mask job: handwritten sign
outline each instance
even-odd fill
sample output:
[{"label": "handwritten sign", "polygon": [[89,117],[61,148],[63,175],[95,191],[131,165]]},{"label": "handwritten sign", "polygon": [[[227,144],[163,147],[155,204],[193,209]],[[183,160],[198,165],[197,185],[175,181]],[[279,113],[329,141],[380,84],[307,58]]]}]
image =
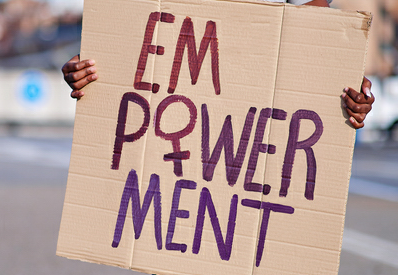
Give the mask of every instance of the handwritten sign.
[{"label": "handwritten sign", "polygon": [[304,274],[326,273],[337,274],[355,132],[349,125],[341,104],[340,94],[345,86],[359,87],[362,77],[370,15],[319,8],[257,2],[209,1],[171,2],[87,0],[85,5],[82,48],[81,57],[96,59],[100,79],[88,86],[84,98],[78,101],[71,163],[57,252],[60,256],[123,267],[150,273],[165,274]]}]

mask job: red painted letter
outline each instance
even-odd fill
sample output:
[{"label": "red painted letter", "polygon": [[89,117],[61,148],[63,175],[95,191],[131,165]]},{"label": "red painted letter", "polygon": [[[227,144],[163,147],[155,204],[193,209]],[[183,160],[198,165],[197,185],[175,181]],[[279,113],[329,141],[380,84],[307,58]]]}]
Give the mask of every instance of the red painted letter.
[{"label": "red painted letter", "polygon": [[[155,122],[155,134],[160,137],[166,140],[171,140],[173,148],[173,153],[168,154],[164,155],[164,161],[174,161],[174,172],[176,176],[183,176],[182,165],[182,160],[190,159],[190,151],[181,151],[180,140],[191,133],[195,127],[197,115],[197,110],[193,102],[189,99],[181,95],[171,95],[163,100],[159,105],[156,111]],[[190,120],[188,125],[183,129],[177,132],[173,133],[167,133],[163,132],[160,128],[160,123],[163,113],[169,105],[177,102],[181,102],[185,104],[189,110],[190,114]]]},{"label": "red painted letter", "polygon": [[187,45],[188,53],[188,60],[192,85],[196,84],[203,61],[210,43],[212,75],[213,83],[216,95],[220,94],[219,67],[218,41],[216,31],[216,23],[212,21],[207,22],[205,33],[202,39],[198,54],[196,51],[196,46],[193,25],[191,18],[187,17],[184,21],[182,25],[176,48],[168,92],[173,94],[176,88],[180,71],[185,45]]},{"label": "red painted letter", "polygon": [[162,22],[170,23],[174,23],[174,17],[172,14],[156,12],[150,14],[147,24],[143,43],[139,59],[135,76],[134,84],[134,88],[138,90],[142,90],[153,91],[154,93],[158,92],[160,87],[159,84],[154,83],[153,86],[151,83],[143,82],[142,81],[146,66],[149,53],[153,54],[162,55],[164,54],[164,47],[160,46],[151,45],[155,26],[159,20]]}]

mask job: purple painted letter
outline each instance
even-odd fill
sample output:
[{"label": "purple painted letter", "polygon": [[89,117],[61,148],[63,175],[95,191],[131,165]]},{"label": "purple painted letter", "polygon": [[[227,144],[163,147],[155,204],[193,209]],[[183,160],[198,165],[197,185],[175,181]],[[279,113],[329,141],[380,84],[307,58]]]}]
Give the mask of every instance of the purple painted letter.
[{"label": "purple painted letter", "polygon": [[180,197],[181,193],[181,189],[186,189],[195,190],[197,185],[196,182],[185,180],[180,180],[176,182],[174,191],[172,204],[166,239],[166,250],[178,250],[182,252],[186,252],[187,248],[187,244],[183,244],[173,243],[172,241],[174,234],[176,218],[185,218],[185,219],[189,218],[189,211],[183,210],[178,209],[179,205]]},{"label": "purple painted letter", "polygon": [[[280,197],[286,197],[290,183],[293,166],[295,155],[297,149],[302,149],[305,151],[307,158],[307,176],[305,194],[307,200],[314,200],[314,195],[316,172],[316,161],[312,146],[319,140],[323,132],[323,124],[321,119],[317,113],[307,110],[299,110],[294,113],[290,124],[288,144],[287,145],[282,172],[282,180],[280,192]],[[307,139],[302,141],[298,141],[300,126],[300,121],[303,119],[310,119],[315,125],[315,132]]]},{"label": "purple painted letter", "polygon": [[264,247],[268,226],[269,219],[271,211],[283,213],[288,214],[294,214],[294,209],[293,207],[277,204],[266,202],[256,201],[248,199],[242,199],[242,205],[248,207],[259,209],[263,209],[263,216],[260,229],[259,241],[258,242],[256,260],[256,266],[259,266],[262,258]]},{"label": "purple painted letter", "polygon": [[[163,100],[158,106],[156,111],[155,122],[155,134],[163,139],[168,140],[172,142],[173,149],[173,153],[171,153],[164,155],[164,161],[174,161],[174,172],[176,176],[183,176],[182,165],[182,160],[190,159],[190,151],[181,151],[180,140],[184,137],[190,134],[194,129],[196,122],[197,115],[197,111],[196,107],[192,101],[188,98],[184,96],[180,95],[171,95]],[[173,133],[166,133],[162,131],[160,127],[162,115],[168,106],[172,104],[179,102],[184,103],[189,110],[190,114],[190,120],[187,126],[183,129],[177,132]]]},{"label": "purple painted letter", "polygon": [[209,214],[214,233],[218,248],[221,259],[228,261],[231,254],[235,228],[237,212],[238,196],[235,194],[231,200],[230,211],[228,222],[228,225],[225,242],[223,238],[219,222],[213,202],[209,191],[207,188],[203,188],[201,193],[199,205],[198,210],[197,220],[194,239],[192,251],[194,254],[198,254],[200,249],[203,228],[205,216],[205,211],[207,206]]},{"label": "purple painted letter", "polygon": [[244,190],[249,191],[259,192],[263,192],[263,194],[268,195],[271,189],[271,186],[267,184],[261,185],[262,184],[252,182],[253,177],[257,166],[258,157],[260,152],[263,153],[275,154],[276,150],[275,146],[271,144],[266,144],[262,143],[267,122],[271,115],[273,119],[282,120],[286,120],[286,112],[282,110],[278,109],[273,109],[267,108],[261,110],[258,121],[251,153],[250,156],[244,182]]},{"label": "purple painted letter", "polygon": [[210,155],[209,138],[210,134],[209,123],[209,117],[206,104],[202,104],[202,152],[203,174],[203,179],[210,182],[213,178],[214,171],[221,154],[222,148],[224,148],[227,181],[230,186],[234,186],[239,175],[245,156],[252,128],[256,108],[253,107],[249,109],[242,132],[236,155],[234,158],[234,141],[231,118],[229,114],[225,119],[224,124],[211,156]]},{"label": "purple painted letter", "polygon": [[[124,141],[125,142],[133,142],[137,140],[143,136],[146,132],[150,121],[150,109],[149,104],[147,100],[141,96],[133,92],[129,92],[124,94],[121,101],[119,109],[118,120],[116,131],[116,136],[115,140],[112,164],[111,168],[118,171]],[[135,133],[126,135],[125,132],[128,108],[128,103],[129,101],[133,102],[139,105],[142,109],[144,113],[144,120],[142,125],[140,129]]]},{"label": "purple painted letter", "polygon": [[161,220],[161,198],[159,176],[155,174],[151,175],[149,186],[145,195],[143,204],[141,210],[140,201],[140,197],[138,183],[138,178],[135,170],[133,168],[129,174],[126,182],[122,197],[113,240],[112,247],[118,247],[121,237],[125,221],[129,201],[132,200],[132,216],[135,235],[135,239],[139,239],[147,213],[152,200],[154,201],[154,219],[155,237],[158,250],[162,249]]}]

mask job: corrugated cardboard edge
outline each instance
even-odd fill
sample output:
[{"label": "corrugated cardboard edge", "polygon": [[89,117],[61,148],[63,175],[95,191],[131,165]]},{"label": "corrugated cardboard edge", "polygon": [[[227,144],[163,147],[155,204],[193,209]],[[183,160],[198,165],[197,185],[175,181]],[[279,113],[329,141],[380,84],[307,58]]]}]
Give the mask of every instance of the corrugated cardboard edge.
[{"label": "corrugated cardboard edge", "polygon": [[[77,260],[88,263],[94,263],[104,265],[106,265],[99,262],[86,260],[81,258],[79,258],[75,255],[71,255],[67,253],[63,253],[59,251],[58,245],[59,245],[57,241],[56,256],[62,257],[73,260]],[[82,27],[84,27],[85,16],[84,15],[88,8],[86,3],[88,2],[84,1],[83,6]],[[81,55],[82,51],[82,47],[83,43],[80,43],[79,56],[80,61],[81,60],[85,58]],[[77,129],[74,127],[73,131],[72,144],[74,143]],[[66,195],[68,192],[68,185],[66,185],[63,206],[63,209],[65,204]],[[79,105],[77,100],[76,101],[76,105],[75,116],[74,123],[76,119],[76,117],[77,109]],[[83,29],[82,29],[80,37],[82,42],[83,36]],[[68,167],[70,167],[71,166],[72,158],[70,158]],[[73,145],[71,151],[71,157],[73,154]],[[67,182],[69,179],[69,168],[68,171],[68,177]],[[61,219],[60,226],[61,228],[62,222],[62,216]],[[64,209],[62,212],[63,217],[63,213]]]},{"label": "corrugated cardboard edge", "polygon": [[[343,14],[352,14],[353,16],[358,15],[363,17],[363,21],[362,30],[366,31],[366,42],[364,54],[364,58],[362,72],[362,76],[364,76],[365,69],[366,65],[366,58],[368,50],[369,38],[369,34],[373,17],[371,13],[366,11],[359,11],[339,10]],[[347,202],[348,198],[349,186],[352,170],[352,162],[356,137],[356,130],[351,142],[351,154],[349,170],[347,181],[347,188],[345,192],[344,220],[342,224],[339,247],[339,255],[337,265],[337,269],[336,273],[338,272],[340,264],[340,258],[342,246],[343,237]],[[280,47],[282,39],[283,33],[283,20],[285,16],[285,7],[292,4],[276,3],[268,3],[270,4],[283,5],[282,20],[279,43],[278,57],[278,61],[275,81],[274,88],[274,96],[275,94],[275,90],[278,72],[279,72]],[[301,6],[295,6],[295,8],[322,8],[320,7],[303,5]],[[356,91],[361,91],[361,83],[358,83],[358,87],[355,87]],[[253,3],[253,1],[249,1],[242,0],[240,1],[230,0],[236,2],[249,2]],[[253,261],[253,268],[251,274],[254,274],[255,264]],[[269,137],[271,132],[268,132],[268,139]],[[274,106],[274,97],[272,106]],[[267,154],[266,160],[269,156]],[[258,227],[260,227],[260,221]]]},{"label": "corrugated cardboard edge", "polygon": [[[369,40],[369,34],[373,17],[371,13],[366,11],[357,11],[357,14],[360,14],[364,16],[364,24],[362,27],[362,29],[366,30],[367,37],[366,42],[364,56],[364,60],[363,64],[362,75],[364,76],[365,69],[366,65],[366,58],[368,50]],[[339,255],[338,268],[337,272],[338,272],[340,265],[340,259],[342,247],[343,238],[345,222],[346,214],[346,210],[348,198],[349,189],[349,185],[348,183],[345,197],[344,218],[341,230],[341,235],[339,247]],[[352,164],[354,149],[356,138],[356,131],[353,136],[352,145],[351,156],[350,167],[347,181],[350,182],[350,180],[352,172]],[[357,87],[360,88],[356,91],[361,91],[361,84]]]}]

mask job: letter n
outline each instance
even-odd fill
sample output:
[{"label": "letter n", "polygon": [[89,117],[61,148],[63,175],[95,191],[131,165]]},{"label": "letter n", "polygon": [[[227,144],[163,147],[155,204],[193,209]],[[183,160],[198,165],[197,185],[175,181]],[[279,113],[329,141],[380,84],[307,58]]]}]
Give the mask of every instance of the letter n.
[{"label": "letter n", "polygon": [[225,242],[223,238],[219,222],[212,199],[209,191],[207,188],[203,188],[201,193],[199,205],[198,210],[197,220],[194,239],[192,251],[194,254],[198,254],[200,249],[201,242],[205,216],[205,211],[207,207],[209,213],[210,219],[212,225],[220,256],[222,260],[228,261],[230,258],[232,247],[236,222],[237,210],[238,196],[235,194],[231,200],[230,212],[229,215],[228,224]]}]

